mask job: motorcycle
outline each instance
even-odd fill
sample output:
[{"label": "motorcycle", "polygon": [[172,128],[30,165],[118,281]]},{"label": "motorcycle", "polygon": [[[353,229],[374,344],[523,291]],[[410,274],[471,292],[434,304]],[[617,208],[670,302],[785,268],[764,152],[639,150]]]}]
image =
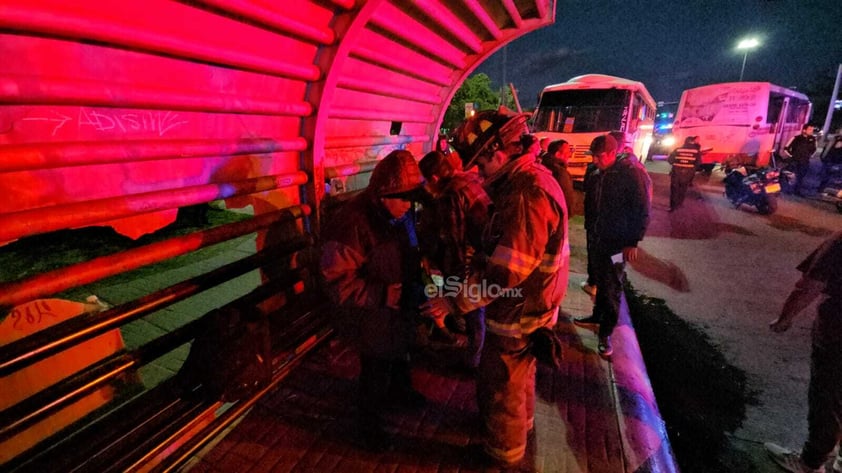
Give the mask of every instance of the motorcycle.
[{"label": "motorcycle", "polygon": [[759,168],[751,172],[744,166],[740,166],[729,171],[724,179],[725,189],[725,194],[729,201],[737,208],[744,204],[756,207],[758,213],[766,215],[774,212],[777,208],[777,197],[781,190],[779,179],[780,173],[776,168]]}]

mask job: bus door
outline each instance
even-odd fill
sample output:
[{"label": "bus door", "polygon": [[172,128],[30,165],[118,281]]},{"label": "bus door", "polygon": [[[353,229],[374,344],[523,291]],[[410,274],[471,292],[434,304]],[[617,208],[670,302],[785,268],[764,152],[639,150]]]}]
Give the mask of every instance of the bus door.
[{"label": "bus door", "polygon": [[785,139],[785,133],[787,121],[787,117],[789,116],[790,101],[790,97],[784,97],[778,118],[774,128],[774,135],[772,145],[772,159],[774,160],[776,155],[780,153],[780,152],[786,144],[784,141]]}]

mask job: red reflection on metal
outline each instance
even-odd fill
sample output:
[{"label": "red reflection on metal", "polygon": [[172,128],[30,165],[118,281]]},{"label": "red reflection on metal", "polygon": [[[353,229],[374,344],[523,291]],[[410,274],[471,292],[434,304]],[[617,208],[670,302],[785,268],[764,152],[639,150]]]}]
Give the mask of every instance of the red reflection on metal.
[{"label": "red reflection on metal", "polygon": [[254,178],[241,181],[218,184],[208,184],[171,190],[138,194],[8,213],[0,215],[0,242],[5,242],[28,236],[57,230],[105,223],[115,219],[128,217],[159,210],[170,209],[259,192],[307,183],[307,175],[301,171],[297,173]]},{"label": "red reflection on metal", "polygon": [[304,138],[285,140],[277,140],[265,138],[240,139],[196,140],[139,140],[49,143],[10,145],[0,147],[0,172],[7,172],[87,165],[92,164],[115,164],[131,160],[135,162],[158,160],[169,161],[198,157],[229,156],[251,154],[265,154],[284,151],[304,151],[308,145]]}]

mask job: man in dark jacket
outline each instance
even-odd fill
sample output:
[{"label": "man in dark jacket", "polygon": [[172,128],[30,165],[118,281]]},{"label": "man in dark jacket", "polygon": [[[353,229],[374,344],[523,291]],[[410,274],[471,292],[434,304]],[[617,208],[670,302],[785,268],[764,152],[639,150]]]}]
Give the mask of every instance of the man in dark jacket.
[{"label": "man in dark jacket", "polygon": [[696,141],[697,136],[689,136],[685,140],[682,146],[673,150],[668,157],[668,161],[672,166],[670,174],[670,201],[669,212],[673,211],[682,205],[688,188],[701,164],[701,157],[700,146]]},{"label": "man in dark jacket", "polygon": [[541,163],[548,168],[558,183],[564,195],[568,210],[572,214],[578,206],[576,193],[574,189],[572,178],[567,168],[567,164],[573,153],[573,149],[567,141],[563,140],[557,140],[550,143],[545,154],[541,157]]},{"label": "man in dark jacket", "polygon": [[320,265],[327,292],[336,308],[335,317],[338,334],[354,343],[360,354],[361,369],[358,408],[358,432],[365,446],[378,450],[387,447],[388,441],[383,426],[383,410],[391,401],[417,406],[424,402],[423,396],[412,388],[408,355],[415,331],[415,323],[422,292],[417,245],[411,201],[422,185],[421,173],[411,153],[399,150],[389,154],[374,167],[368,187],[345,205],[326,226],[323,233],[324,241]]},{"label": "man in dark jacket", "polygon": [[525,456],[528,433],[534,424],[536,358],[530,349],[533,335],[547,333],[556,323],[560,305],[566,291],[569,263],[566,204],[560,188],[550,172],[536,161],[534,155],[524,151],[521,136],[527,133],[526,115],[502,110],[480,112],[456,129],[453,144],[465,162],[465,169],[476,164],[492,199],[493,211],[484,233],[482,249],[472,263],[472,271],[464,285],[446,297],[430,299],[424,312],[431,317],[442,317],[451,312],[464,313],[486,306],[487,335],[477,376],[477,399],[485,433],[483,447],[485,455],[498,466],[509,467],[517,465]]},{"label": "man in dark jacket", "polygon": [[795,164],[795,173],[796,177],[795,192],[798,195],[803,195],[804,191],[804,180],[809,171],[809,165],[810,159],[815,152],[817,148],[815,136],[813,136],[814,127],[809,124],[805,124],[802,128],[801,134],[796,136],[791,139],[784,149],[791,157]]},{"label": "man in dark jacket", "polygon": [[589,147],[597,169],[588,178],[585,193],[585,223],[590,271],[597,289],[592,316],[574,320],[579,325],[599,325],[599,354],[606,359],[613,351],[610,337],[618,321],[619,312],[626,262],[634,262],[637,258],[637,244],[644,236],[648,222],[649,201],[645,171],[627,159],[617,160],[617,141],[609,135],[603,135],[594,139]]}]

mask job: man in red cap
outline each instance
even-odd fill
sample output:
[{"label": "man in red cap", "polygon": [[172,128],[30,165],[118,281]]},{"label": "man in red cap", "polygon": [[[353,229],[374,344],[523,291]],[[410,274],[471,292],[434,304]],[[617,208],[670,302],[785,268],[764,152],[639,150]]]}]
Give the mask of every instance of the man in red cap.
[{"label": "man in red cap", "polygon": [[361,368],[357,418],[360,438],[366,447],[381,450],[388,447],[388,439],[383,428],[383,409],[393,402],[416,408],[424,403],[424,397],[412,388],[409,361],[409,350],[415,334],[415,323],[423,289],[421,282],[412,204],[421,188],[422,180],[419,167],[409,151],[398,150],[390,153],[374,167],[368,187],[344,206],[322,232],[324,241],[320,265],[327,293],[336,307],[337,332],[354,343],[360,354]]}]

